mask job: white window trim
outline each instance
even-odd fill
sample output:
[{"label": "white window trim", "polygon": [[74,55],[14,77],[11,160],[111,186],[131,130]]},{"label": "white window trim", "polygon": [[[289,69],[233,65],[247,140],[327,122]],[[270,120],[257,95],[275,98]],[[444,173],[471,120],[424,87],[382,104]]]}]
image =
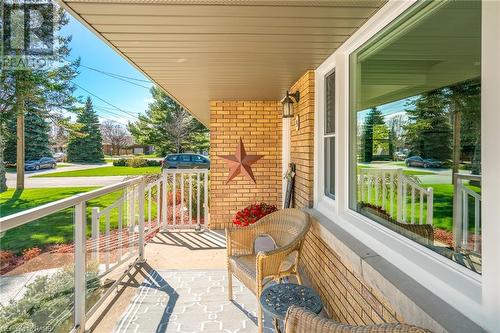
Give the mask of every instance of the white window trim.
[{"label": "white window trim", "polygon": [[[498,277],[500,273],[500,245],[498,239],[500,232],[500,225],[493,223],[483,223],[483,264],[481,276],[454,262],[365,217],[349,208],[349,55],[413,5],[417,0],[391,0],[384,6],[364,25],[315,70],[315,136],[314,149],[315,177],[314,188],[315,208],[406,273],[414,278],[431,291],[471,319],[492,332],[500,330],[500,283]],[[500,46],[497,37],[500,33],[500,2],[490,1],[483,1],[483,38],[482,111],[483,115],[482,142],[495,142],[497,129],[495,124],[500,123],[500,114],[497,110],[498,100],[493,88],[500,89],[500,77],[497,60],[500,56]],[[323,153],[324,97],[324,79],[333,69],[336,73],[336,177],[336,201],[324,195],[324,158]],[[483,145],[483,178],[483,196],[487,197],[482,206],[484,221],[496,221],[499,212],[495,207],[500,200],[500,179],[495,170],[500,164],[500,157],[491,143],[490,146]],[[489,65],[490,71],[484,70]]]},{"label": "white window trim", "polygon": [[[315,75],[315,102],[315,147],[314,162],[315,168],[314,197],[316,198],[314,205],[318,210],[325,212],[337,212],[337,207],[338,187],[337,183],[338,179],[338,172],[335,173],[335,198],[330,197],[325,194],[325,155],[325,137],[335,137],[335,163],[337,169],[338,153],[338,106],[338,102],[335,98],[335,125],[334,134],[325,135],[325,96],[324,92],[325,88],[325,80],[327,76],[335,71],[335,91],[337,91],[338,83],[337,75],[334,61],[329,68],[328,72],[323,75],[320,81]],[[322,109],[322,112],[317,111]]]}]

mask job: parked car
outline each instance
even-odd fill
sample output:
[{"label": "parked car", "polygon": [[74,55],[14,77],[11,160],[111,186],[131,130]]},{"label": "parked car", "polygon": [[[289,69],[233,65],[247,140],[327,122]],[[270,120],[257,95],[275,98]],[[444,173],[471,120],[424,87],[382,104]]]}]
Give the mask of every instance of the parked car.
[{"label": "parked car", "polygon": [[443,162],[439,161],[438,160],[429,158],[430,159],[425,159],[419,156],[414,156],[407,158],[405,161],[406,166],[409,167],[414,167],[435,168],[439,168],[443,166]]},{"label": "parked car", "polygon": [[403,150],[399,150],[394,153],[394,159],[398,161],[403,161],[407,158],[409,151],[408,153],[408,149],[401,149]]},{"label": "parked car", "polygon": [[58,152],[53,155],[54,159],[58,162],[63,162],[66,158],[66,153],[62,152]]},{"label": "parked car", "polygon": [[29,160],[25,162],[25,170],[27,171],[45,169],[52,169],[56,168],[57,164],[57,162],[54,158],[50,157],[43,157],[37,160]]},{"label": "parked car", "polygon": [[206,157],[202,155],[198,154],[184,153],[178,154],[170,154],[166,156],[162,163],[162,168],[165,169],[210,169],[210,160]]}]

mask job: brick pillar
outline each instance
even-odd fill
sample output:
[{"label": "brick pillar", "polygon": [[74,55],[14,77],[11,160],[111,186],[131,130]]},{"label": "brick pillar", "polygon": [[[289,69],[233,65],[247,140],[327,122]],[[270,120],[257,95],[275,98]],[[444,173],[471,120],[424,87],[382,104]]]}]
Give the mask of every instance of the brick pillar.
[{"label": "brick pillar", "polygon": [[[263,202],[281,206],[281,188],[282,184],[281,173],[281,140],[282,108],[280,101],[210,101],[211,118],[210,122],[211,134],[210,140],[211,146],[210,152],[211,164],[210,195],[210,229],[221,229],[232,225],[232,217],[239,210],[252,203]],[[228,169],[225,161],[217,157],[221,155],[231,155],[235,152],[240,136],[248,154],[262,155],[264,157],[251,166],[256,180],[256,184],[241,175],[237,177],[227,184]]]}]

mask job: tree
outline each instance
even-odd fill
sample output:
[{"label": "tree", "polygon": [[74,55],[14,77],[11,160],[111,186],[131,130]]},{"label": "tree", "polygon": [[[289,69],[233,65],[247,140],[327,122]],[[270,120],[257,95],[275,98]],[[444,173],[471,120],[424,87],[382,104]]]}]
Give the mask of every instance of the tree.
[{"label": "tree", "polygon": [[128,128],[137,143],[154,146],[156,151],[163,155],[188,151],[201,152],[208,148],[208,129],[158,87],[152,87],[151,92],[154,102],[150,103],[145,115],[139,115],[138,121],[128,124]]},{"label": "tree", "polygon": [[124,126],[117,122],[112,120],[105,120],[101,125],[101,131],[104,143],[111,144],[112,154],[119,154],[120,150],[132,144],[132,139],[130,134]]},{"label": "tree", "polygon": [[374,144],[374,133],[380,134],[386,132],[381,126],[385,126],[384,116],[382,114],[375,106],[369,112],[363,124],[361,139],[362,147],[361,155],[362,161],[368,163],[373,160]]},{"label": "tree", "polygon": [[405,127],[405,140],[410,150],[410,154],[420,156],[423,158],[432,158],[443,161],[450,159],[452,154],[452,131],[448,109],[448,98],[444,89],[440,89],[424,93],[408,105],[413,107],[406,110],[409,118],[409,122]]},{"label": "tree", "polygon": [[70,133],[67,150],[67,159],[71,162],[101,162],[104,157],[102,147],[102,138],[100,128],[99,120],[97,115],[93,108],[92,100],[88,96],[84,108],[80,109],[78,113],[76,123],[78,127],[78,131],[74,131]]},{"label": "tree", "polygon": [[458,172],[458,166],[461,161],[462,157],[471,161],[471,168],[472,174],[480,174],[481,168],[481,87],[480,78],[466,81],[454,86],[450,87],[450,98],[453,104],[452,110],[454,111],[454,127],[459,128],[458,135],[455,132],[455,139],[458,140],[457,145],[454,149],[459,151],[454,154],[454,172]]},{"label": "tree", "polygon": [[[36,110],[28,109],[25,113],[25,160],[38,159],[45,156],[53,156],[50,147],[49,133],[50,129],[49,123],[40,115],[43,113]],[[5,162],[12,164],[16,163],[17,151],[16,153],[17,141],[17,135],[10,135],[7,139],[5,150],[5,157],[4,155]],[[14,118],[8,122],[7,127],[10,133],[16,133],[16,123]]]},{"label": "tree", "polygon": [[5,140],[6,142],[4,133],[6,132],[6,128],[2,122],[0,122],[0,193],[4,192],[8,189],[7,184],[6,173],[4,161],[4,158]]},{"label": "tree", "polygon": [[71,130],[71,117],[65,117],[61,115],[57,115],[55,118],[53,123],[51,127],[49,138],[51,147],[56,151],[60,151],[65,150],[67,146],[69,133]]},{"label": "tree", "polygon": [[[54,15],[54,29],[49,29],[47,25],[41,25],[39,21],[41,16],[33,15],[29,24],[36,27],[43,26],[37,32],[40,39],[54,34],[53,55],[46,57],[48,66],[35,68],[36,64],[18,68],[6,68],[0,71],[0,120],[0,125],[5,131],[7,122],[15,118],[16,126],[15,134],[10,132],[9,135],[17,135],[16,142],[17,188],[24,189],[24,169],[25,115],[28,109],[37,110],[41,118],[45,119],[50,118],[51,114],[65,110],[72,111],[75,99],[72,95],[75,88],[71,80],[77,75],[78,60],[69,63],[66,59],[70,51],[68,46],[71,38],[56,33],[69,21],[63,9],[56,7]],[[5,177],[4,168],[0,168],[0,180]],[[10,56],[22,58],[22,54],[16,53]],[[0,164],[3,164],[3,150],[0,154]],[[48,7],[40,10],[53,11]],[[7,135],[3,135],[4,143],[7,139]]]}]

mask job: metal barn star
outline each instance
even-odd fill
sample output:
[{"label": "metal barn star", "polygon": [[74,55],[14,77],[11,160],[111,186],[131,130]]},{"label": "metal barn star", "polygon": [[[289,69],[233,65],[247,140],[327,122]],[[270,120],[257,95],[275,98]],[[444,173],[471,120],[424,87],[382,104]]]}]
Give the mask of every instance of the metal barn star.
[{"label": "metal barn star", "polygon": [[228,165],[229,169],[229,174],[227,179],[226,184],[240,174],[240,173],[244,175],[255,183],[255,178],[251,168],[251,165],[256,162],[264,156],[262,155],[247,155],[241,138],[240,137],[239,142],[234,155],[224,155],[219,157],[225,160]]}]

